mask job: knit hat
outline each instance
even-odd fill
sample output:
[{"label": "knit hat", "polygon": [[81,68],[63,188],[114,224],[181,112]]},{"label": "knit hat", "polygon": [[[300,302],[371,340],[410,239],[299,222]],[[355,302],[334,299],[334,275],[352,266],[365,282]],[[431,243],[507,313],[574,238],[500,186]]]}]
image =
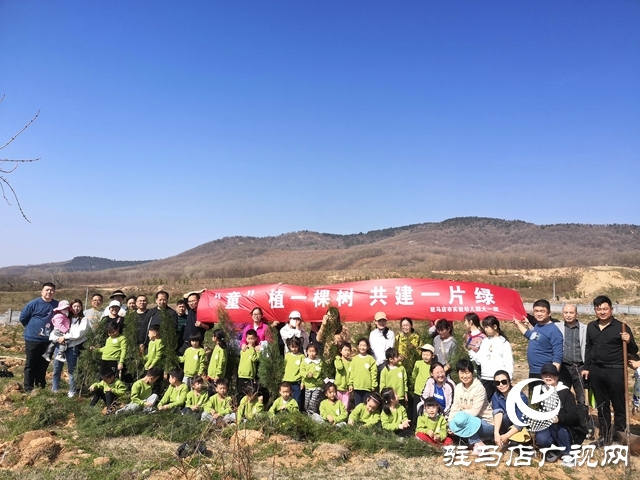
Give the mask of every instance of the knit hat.
[{"label": "knit hat", "polygon": [[70,309],[70,305],[68,301],[67,300],[63,300],[59,302],[58,307],[54,308],[53,311],[56,312],[60,312],[65,309]]}]

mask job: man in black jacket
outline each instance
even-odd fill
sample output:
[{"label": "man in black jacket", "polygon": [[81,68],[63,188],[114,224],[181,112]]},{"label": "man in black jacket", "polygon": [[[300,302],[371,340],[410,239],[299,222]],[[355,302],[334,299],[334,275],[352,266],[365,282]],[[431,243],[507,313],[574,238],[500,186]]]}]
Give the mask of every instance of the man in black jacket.
[{"label": "man in black jacket", "polygon": [[[623,342],[627,343],[627,354],[634,354],[638,352],[638,347],[628,326],[613,317],[612,301],[607,296],[599,296],[594,299],[593,304],[598,319],[588,324],[585,352],[585,364],[582,376],[589,379],[598,409],[599,429],[599,437],[595,443],[598,446],[604,446],[613,441],[622,439],[626,424],[625,390],[627,386],[627,380],[624,376]],[[614,424],[612,430],[611,419],[611,405],[614,411]]]}]

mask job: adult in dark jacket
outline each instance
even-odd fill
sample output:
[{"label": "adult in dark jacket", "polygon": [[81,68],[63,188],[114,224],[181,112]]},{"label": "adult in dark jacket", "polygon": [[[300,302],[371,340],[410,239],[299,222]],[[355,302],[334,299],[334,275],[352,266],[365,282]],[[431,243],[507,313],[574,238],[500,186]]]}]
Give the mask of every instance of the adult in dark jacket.
[{"label": "adult in dark jacket", "polygon": [[[204,341],[205,334],[211,327],[207,324],[197,321],[197,308],[200,297],[200,294],[196,292],[191,292],[186,295],[187,308],[186,313],[186,323],[183,335],[181,339],[182,344],[180,349],[180,353],[183,354],[186,349],[190,346],[190,342],[189,338],[194,334],[199,334]],[[182,302],[179,301],[176,307],[178,310],[178,305]]]},{"label": "adult in dark jacket", "polygon": [[[562,457],[562,465],[566,467],[570,467],[574,466],[574,459],[570,454],[573,439],[571,431],[575,428],[579,428],[580,424],[575,398],[569,387],[558,381],[559,377],[559,372],[555,364],[548,363],[542,366],[541,371],[542,381],[544,382],[543,391],[551,389],[555,389],[557,396],[556,400],[560,405],[560,409],[550,426],[536,433],[536,442],[540,448],[549,448],[552,444],[563,448],[562,452],[558,450],[547,452],[546,459],[547,462],[553,462]],[[553,400],[555,394],[549,398]],[[558,406],[556,404],[551,407]]]},{"label": "adult in dark jacket", "polygon": [[29,392],[36,386],[46,388],[46,373],[49,363],[43,356],[49,344],[49,338],[52,328],[51,321],[54,313],[53,309],[58,307],[58,301],[53,298],[55,294],[55,287],[53,283],[47,282],[42,285],[41,296],[29,302],[22,310],[20,316],[20,321],[25,328],[24,333],[26,361],[24,371],[24,391]]},{"label": "adult in dark jacket", "polygon": [[[625,390],[627,386],[627,380],[624,376],[623,342],[627,343],[627,354],[635,354],[639,351],[629,327],[625,325],[626,332],[622,332],[623,323],[613,317],[613,308],[611,300],[605,296],[598,296],[593,301],[595,312],[598,319],[588,324],[587,328],[585,352],[585,363],[582,375],[590,380],[590,384],[598,409],[599,428],[600,436],[596,442],[596,446],[604,446],[617,439],[622,441],[626,423]],[[612,430],[611,419],[611,405],[614,411],[614,425]]]}]

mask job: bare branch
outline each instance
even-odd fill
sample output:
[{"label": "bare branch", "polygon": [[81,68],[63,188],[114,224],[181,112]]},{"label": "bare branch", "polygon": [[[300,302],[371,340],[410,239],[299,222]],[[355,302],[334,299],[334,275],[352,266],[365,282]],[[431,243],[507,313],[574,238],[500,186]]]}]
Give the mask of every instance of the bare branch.
[{"label": "bare branch", "polygon": [[42,158],[38,157],[40,158],[28,159],[0,159],[0,163],[6,162],[17,163],[29,163],[37,161],[38,161]]},{"label": "bare branch", "polygon": [[[9,197],[13,196],[20,212],[25,220],[30,223],[31,223],[23,210],[16,192],[5,175],[10,174],[16,170],[19,164],[24,163],[31,163],[40,160],[40,158],[26,159],[16,159],[0,158],[0,167],[5,163],[13,164],[10,167],[0,168],[0,188],[2,196],[9,206],[11,203],[7,195],[9,191],[5,190],[5,184],[10,192]],[[8,141],[4,145],[0,146],[0,150],[6,148],[38,118],[40,111],[39,109],[34,117],[19,131]],[[0,104],[4,100],[5,96],[4,93],[0,99]]]},{"label": "bare branch", "polygon": [[39,115],[40,114],[40,110],[38,110],[38,111],[32,119],[17,133],[7,142],[4,145],[0,146],[0,150],[1,150],[9,145],[34,122]]},{"label": "bare branch", "polygon": [[4,186],[5,183],[11,191],[15,199],[17,205],[24,219],[29,223],[31,223],[24,212],[22,208],[16,193],[10,183],[2,176],[0,176],[0,188],[2,192],[3,197],[9,206],[11,204],[5,193]]}]

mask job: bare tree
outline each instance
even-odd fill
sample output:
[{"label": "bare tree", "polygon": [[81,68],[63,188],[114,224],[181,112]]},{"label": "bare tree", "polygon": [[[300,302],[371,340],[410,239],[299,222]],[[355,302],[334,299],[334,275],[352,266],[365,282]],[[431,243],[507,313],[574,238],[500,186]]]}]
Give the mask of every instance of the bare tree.
[{"label": "bare tree", "polygon": [[[9,197],[13,196],[21,214],[26,221],[30,223],[30,222],[22,208],[16,192],[9,181],[6,176],[14,172],[20,163],[31,163],[40,160],[40,158],[24,159],[16,159],[0,158],[0,189],[7,204],[12,205],[7,195],[6,187],[10,192]],[[33,123],[40,114],[40,110],[38,110],[34,117],[19,131],[9,140],[4,145],[0,146],[0,151],[7,147],[22,133]],[[4,94],[0,100],[0,104],[4,100],[5,96]]]}]

